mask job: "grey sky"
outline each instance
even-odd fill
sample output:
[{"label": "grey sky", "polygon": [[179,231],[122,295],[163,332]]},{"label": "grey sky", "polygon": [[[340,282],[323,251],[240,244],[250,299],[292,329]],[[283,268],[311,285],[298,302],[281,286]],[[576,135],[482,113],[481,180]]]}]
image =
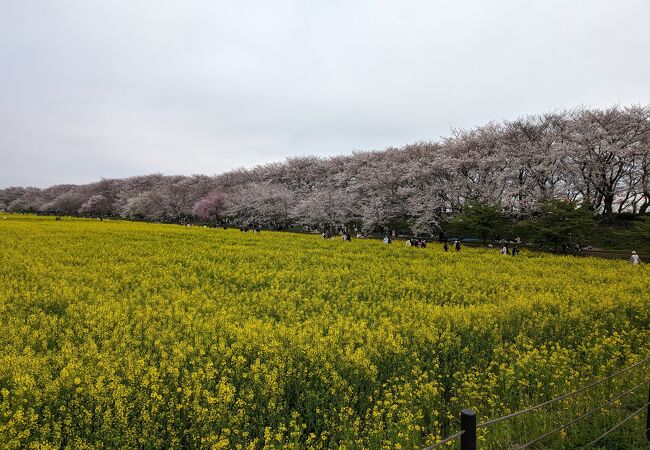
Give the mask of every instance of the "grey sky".
[{"label": "grey sky", "polygon": [[169,174],[212,174],[303,154],[328,155],[395,146],[447,136],[452,128],[470,127],[489,121],[576,105],[650,104],[650,2],[646,0],[576,1],[287,1],[49,0],[0,0],[0,186],[74,183],[158,172]]}]

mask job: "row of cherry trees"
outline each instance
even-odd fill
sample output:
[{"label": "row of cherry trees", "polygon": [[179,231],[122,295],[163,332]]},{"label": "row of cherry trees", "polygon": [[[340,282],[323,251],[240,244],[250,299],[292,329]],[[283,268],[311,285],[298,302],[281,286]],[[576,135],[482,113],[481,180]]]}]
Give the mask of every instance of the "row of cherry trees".
[{"label": "row of cherry trees", "polygon": [[650,205],[650,106],[614,107],[604,109],[578,109],[524,117],[514,121],[495,122],[469,130],[459,130],[438,142],[421,142],[403,147],[328,158],[302,157],[246,169],[231,171],[214,177],[149,175],[124,179],[107,179],[87,185],[59,185],[45,189],[12,187],[0,190],[0,208],[12,211],[35,211],[64,214],[119,215],[127,218],[168,221],[189,221],[197,218],[207,222],[255,223],[265,225],[309,224],[315,227],[354,222],[368,229],[400,226],[418,230],[432,230],[443,215],[460,211],[468,200],[500,205],[510,215],[525,216],[534,211],[541,202],[552,197],[585,204],[596,214],[609,215],[624,212],[644,214]]}]

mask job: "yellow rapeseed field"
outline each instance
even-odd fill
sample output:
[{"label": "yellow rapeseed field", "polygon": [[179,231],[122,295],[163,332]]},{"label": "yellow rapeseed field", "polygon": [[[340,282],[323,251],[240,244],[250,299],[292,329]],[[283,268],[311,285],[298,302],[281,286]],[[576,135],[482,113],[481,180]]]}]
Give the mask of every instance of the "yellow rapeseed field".
[{"label": "yellow rapeseed field", "polygon": [[[18,449],[101,448],[290,448],[419,448],[457,431],[460,408],[475,408],[481,421],[517,410],[572,390],[650,355],[650,269],[620,261],[555,256],[524,252],[516,258],[499,255],[497,250],[467,249],[445,253],[439,245],[410,249],[398,241],[387,247],[377,240],[324,240],[318,236],[265,232],[255,234],[229,230],[168,225],[0,214],[0,448]],[[539,412],[481,430],[479,437],[481,448],[500,448],[523,443],[648,377],[647,367]],[[544,441],[549,448],[570,448],[589,441],[644,402],[648,387]],[[642,415],[603,442],[610,448],[644,448]]]}]

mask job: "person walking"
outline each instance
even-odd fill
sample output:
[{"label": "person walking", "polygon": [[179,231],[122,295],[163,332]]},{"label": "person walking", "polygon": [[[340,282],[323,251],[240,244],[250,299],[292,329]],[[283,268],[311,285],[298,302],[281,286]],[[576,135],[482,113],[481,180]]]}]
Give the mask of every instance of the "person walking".
[{"label": "person walking", "polygon": [[630,264],[634,265],[638,265],[640,262],[640,258],[636,252],[637,251],[632,251],[632,254],[629,260]]},{"label": "person walking", "polygon": [[443,247],[444,251],[447,252],[448,252],[449,248],[448,244],[445,240]]},{"label": "person walking", "polygon": [[454,245],[456,252],[459,252],[461,249],[461,245],[459,240],[456,240]]}]

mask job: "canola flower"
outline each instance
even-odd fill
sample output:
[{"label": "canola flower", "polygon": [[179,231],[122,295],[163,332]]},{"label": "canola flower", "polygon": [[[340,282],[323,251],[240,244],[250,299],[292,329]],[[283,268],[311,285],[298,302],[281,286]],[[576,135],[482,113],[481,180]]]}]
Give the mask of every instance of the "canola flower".
[{"label": "canola flower", "polygon": [[[256,234],[228,230],[126,222],[6,215],[0,224],[0,448],[230,448],[238,449],[419,448],[457,431],[460,408],[475,408],[481,420],[512,412],[569,391],[650,355],[650,310],[647,265],[633,267],[625,262],[527,253],[509,259],[492,250],[470,249],[445,253],[439,245],[418,249],[371,240],[323,240],[316,236],[266,232]],[[501,448],[528,440],[551,428],[549,419],[572,419],[612,393],[643,381],[647,368],[547,410],[480,432],[482,448]],[[626,412],[624,405],[644,399],[642,392],[581,425],[563,431],[544,444],[551,448],[569,448],[588,441]],[[632,421],[615,438],[631,448],[643,442],[639,421]]]}]

